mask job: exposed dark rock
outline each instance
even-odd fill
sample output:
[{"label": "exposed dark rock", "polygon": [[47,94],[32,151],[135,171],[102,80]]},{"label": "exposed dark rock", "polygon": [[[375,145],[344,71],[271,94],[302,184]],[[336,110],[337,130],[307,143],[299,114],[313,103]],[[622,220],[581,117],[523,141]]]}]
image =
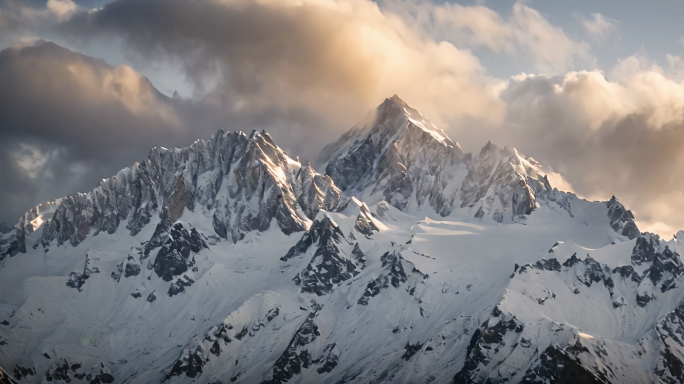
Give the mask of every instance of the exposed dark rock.
[{"label": "exposed dark rock", "polygon": [[121,262],[121,263],[117,265],[117,272],[112,272],[110,277],[118,282],[119,282],[123,274],[124,268],[124,261]]},{"label": "exposed dark rock", "polygon": [[26,378],[29,376],[34,376],[36,375],[36,371],[34,367],[31,367],[27,368],[17,364],[14,368],[14,378],[17,380],[21,380],[22,378]]},{"label": "exposed dark rock", "polygon": [[594,283],[606,280],[606,284],[609,288],[613,285],[612,281],[609,276],[610,272],[606,266],[604,270],[603,266],[594,260],[588,255],[584,261],[586,268],[584,275],[579,277],[582,283],[589,287]]},{"label": "exposed dark rock", "polygon": [[639,306],[643,308],[644,307],[651,301],[653,297],[648,295],[648,294],[637,293],[636,297],[636,301]]},{"label": "exposed dark rock", "polygon": [[365,255],[362,251],[359,246],[359,243],[356,243],[352,251],[352,255],[355,261],[361,265],[362,270],[365,266],[366,261],[366,257]]},{"label": "exposed dark rock", "polygon": [[681,358],[681,348],[684,347],[684,304],[681,304],[671,312],[662,318],[656,325],[656,329],[662,343],[658,363],[654,372],[663,383],[672,384],[676,384],[684,382],[684,363]]},{"label": "exposed dark rock", "polygon": [[100,272],[98,268],[90,266],[90,258],[86,253],[86,257],[84,269],[82,273],[76,272],[71,272],[67,279],[66,285],[72,288],[76,288],[80,291],[82,291],[81,287],[85,284],[85,280],[89,278],[91,274]]},{"label": "exposed dark rock", "polygon": [[262,384],[281,384],[289,381],[303,369],[308,369],[313,362],[310,352],[305,347],[316,339],[320,334],[318,330],[318,325],[314,322],[316,312],[312,312],[307,318],[294,335],[287,348],[275,363],[270,378],[262,382]]},{"label": "exposed dark rock", "polygon": [[151,292],[148,296],[146,300],[151,303],[152,301],[153,303],[156,299],[155,291],[154,291],[152,292]]},{"label": "exposed dark rock", "polygon": [[173,296],[180,293],[185,292],[185,288],[193,284],[194,280],[187,275],[183,275],[174,282],[170,287],[168,291],[169,298]]},{"label": "exposed dark rock", "polygon": [[188,350],[184,350],[182,355],[174,364],[170,372],[164,377],[163,381],[167,381],[172,377],[184,374],[188,377],[193,378],[197,377],[202,371],[205,359],[204,351],[201,346],[197,345],[194,349]]},{"label": "exposed dark rock", "polygon": [[320,220],[315,220],[308,231],[302,235],[301,239],[289,250],[285,256],[281,257],[281,261],[287,261],[297,256],[307,252],[310,246],[313,244],[327,245],[328,244],[340,244],[345,238],[339,227],[327,216]]},{"label": "exposed dark rock", "polygon": [[571,267],[576,264],[580,263],[581,261],[576,255],[576,253],[575,253],[563,263],[563,266],[568,267],[568,268]]},{"label": "exposed dark rock", "polygon": [[320,296],[330,293],[334,287],[358,274],[357,267],[353,260],[342,252],[338,246],[343,243],[349,244],[337,225],[330,218],[326,217],[321,220],[316,220],[312,225],[308,233],[304,234],[302,238],[281,260],[287,260],[308,250],[311,245],[316,244],[316,250],[310,262],[305,269],[294,278],[295,284],[300,285],[303,292],[315,293]]},{"label": "exposed dark rock", "polygon": [[627,210],[614,195],[606,204],[609,210],[608,212],[608,216],[610,220],[610,224],[613,229],[621,235],[626,236],[631,240],[640,236],[640,232],[635,222],[635,219],[631,211]]},{"label": "exposed dark rock", "polygon": [[671,251],[667,245],[661,253],[655,253],[651,266],[644,272],[644,276],[649,278],[653,283],[655,285],[662,283],[661,290],[663,293],[674,287],[674,280],[676,279],[684,273],[684,266],[682,263],[678,254]]},{"label": "exposed dark rock", "polygon": [[[188,377],[193,378],[197,377],[202,371],[203,366],[207,363],[212,356],[220,356],[222,352],[222,345],[224,346],[232,341],[228,335],[228,330],[232,329],[232,326],[222,323],[212,327],[202,340],[200,344],[184,350],[179,358],[177,359],[169,373],[165,376],[164,381],[168,380],[174,376],[180,376],[184,374]],[[208,348],[210,356],[204,353]],[[245,327],[245,336],[248,329]]]},{"label": "exposed dark rock", "polygon": [[505,340],[509,340],[518,344],[525,344],[524,340],[521,336],[525,326],[513,316],[507,314],[503,314],[498,308],[495,308],[490,319],[474,332],[466,352],[466,360],[462,369],[454,377],[453,384],[480,383],[489,382],[479,376],[480,368],[481,365],[488,366],[493,356],[499,353],[499,349],[507,345]]},{"label": "exposed dark rock", "polygon": [[169,232],[169,235],[164,242],[155,259],[154,264],[154,272],[165,281],[171,281],[174,277],[182,274],[194,265],[194,258],[190,258],[191,253],[198,253],[204,248],[208,248],[206,243],[197,231],[193,228],[188,232],[181,223],[175,223]]},{"label": "exposed dark rock", "polygon": [[549,271],[553,271],[560,272],[561,268],[561,266],[559,262],[555,258],[552,258],[548,259],[543,259],[535,263],[533,266],[537,269]]},{"label": "exposed dark rock", "polygon": [[402,259],[400,255],[395,251],[387,252],[381,256],[382,267],[384,268],[385,273],[380,274],[377,278],[369,282],[363,296],[358,300],[358,304],[367,305],[369,298],[376,296],[384,289],[388,288],[390,284],[396,288],[398,288],[400,284],[406,282],[407,276],[405,272],[401,261]]},{"label": "exposed dark rock", "polygon": [[335,343],[326,345],[324,349],[321,357],[313,361],[313,364],[321,366],[317,370],[318,373],[321,374],[325,372],[331,372],[337,365],[339,361],[339,351]]},{"label": "exposed dark rock", "polygon": [[71,272],[68,277],[67,280],[66,285],[72,288],[76,288],[80,291],[82,291],[81,287],[85,284],[85,281],[89,276],[76,272]]},{"label": "exposed dark rock", "polygon": [[187,188],[183,177],[178,177],[175,187],[168,200],[168,208],[167,206],[169,217],[171,222],[175,222],[182,216],[184,209],[194,210],[194,199],[192,193]]},{"label": "exposed dark rock", "polygon": [[412,345],[408,342],[407,343],[405,347],[404,346],[405,352],[401,357],[403,359],[408,361],[410,358],[422,348],[423,344],[417,342],[416,344]]},{"label": "exposed dark rock", "polygon": [[660,245],[660,239],[658,235],[650,233],[643,233],[642,236],[639,236],[636,241],[635,246],[633,249],[631,259],[633,264],[638,265],[647,262],[652,262],[656,252]]},{"label": "exposed dark rock", "polygon": [[70,363],[64,358],[60,358],[56,364],[51,366],[45,373],[45,380],[49,382],[63,382],[68,383],[74,380],[78,380],[80,383],[83,379],[90,384],[114,383],[114,378],[109,369],[102,363],[90,369],[90,373],[86,373],[86,371],[82,365],[78,363]]},{"label": "exposed dark rock", "polygon": [[141,271],[141,268],[139,264],[135,264],[130,262],[126,264],[124,275],[126,278],[139,275]]},{"label": "exposed dark rock", "polygon": [[543,352],[534,366],[528,369],[521,382],[527,384],[538,383],[542,382],[564,384],[584,383],[589,384],[604,384],[608,382],[605,377],[600,377],[590,371],[582,365],[581,361],[571,354],[552,345]]},{"label": "exposed dark rock", "polygon": [[612,270],[613,275],[614,274],[618,274],[623,278],[627,278],[631,276],[635,273],[634,269],[631,265],[627,265],[625,266],[617,267]]}]

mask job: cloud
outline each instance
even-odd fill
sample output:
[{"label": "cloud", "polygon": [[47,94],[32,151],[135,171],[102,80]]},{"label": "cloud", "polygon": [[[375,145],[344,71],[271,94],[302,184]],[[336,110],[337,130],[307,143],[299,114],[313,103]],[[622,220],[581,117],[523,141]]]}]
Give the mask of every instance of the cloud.
[{"label": "cloud", "polygon": [[581,22],[584,29],[589,36],[596,41],[602,43],[612,36],[617,36],[617,21],[606,17],[598,13],[592,13],[590,19],[583,19]]},{"label": "cloud", "polygon": [[684,81],[684,59],[676,55],[668,54],[667,53],[666,57],[668,64],[668,77],[680,82]]},{"label": "cloud", "polygon": [[255,115],[266,109],[279,110],[285,113],[305,113],[324,123],[328,128],[312,127],[307,134],[323,143],[340,134],[383,99],[394,94],[407,95],[408,101],[422,109],[439,122],[452,122],[463,117],[499,124],[505,108],[496,96],[495,88],[500,82],[489,77],[475,56],[446,42],[438,42],[419,33],[397,16],[382,10],[374,2],[365,0],[258,1],[236,0],[165,0],[119,0],[105,5],[100,11],[79,14],[63,27],[62,32],[74,39],[83,38],[89,41],[104,41],[111,38],[123,39],[129,50],[153,63],[180,62],[195,90],[194,97],[206,103],[226,109],[230,114]]},{"label": "cloud", "polygon": [[684,153],[680,150],[684,139],[684,85],[668,77],[662,69],[651,64],[642,57],[631,57],[621,61],[608,76],[599,70],[574,72],[554,77],[522,75],[513,78],[509,86],[502,93],[502,99],[508,104],[508,116],[497,135],[499,139],[548,164],[565,178],[579,195],[592,199],[606,199],[613,195],[618,196],[625,205],[636,212],[637,217],[646,228],[665,228],[654,224],[661,221],[672,227],[684,228],[684,219],[676,208],[684,206]]},{"label": "cloud", "polygon": [[48,0],[46,7],[54,14],[58,21],[66,20],[78,10],[78,6],[71,0]]},{"label": "cloud", "polygon": [[24,0],[0,0],[0,49],[19,44],[31,44],[37,40],[41,40],[38,36],[49,34],[49,31],[57,24],[66,20],[82,9],[72,0],[50,0],[46,1]]},{"label": "cloud", "polygon": [[185,134],[172,101],[159,94],[145,78],[127,66],[111,66],[103,62],[68,50],[51,43],[38,41],[33,44],[17,46],[0,51],[0,119],[3,123],[0,127],[0,176],[5,186],[0,191],[0,220],[14,221],[22,213],[36,204],[78,191],[87,191],[96,186],[98,180],[113,174],[119,169],[141,159],[149,148],[180,138]]},{"label": "cloud", "polygon": [[387,0],[384,5],[433,35],[447,40],[459,46],[478,48],[485,47],[497,53],[502,52],[512,56],[525,53],[537,70],[554,73],[563,72],[573,67],[576,63],[585,64],[592,64],[596,61],[589,52],[589,45],[582,41],[576,41],[567,36],[561,28],[552,24],[537,11],[519,2],[514,3],[511,15],[507,20],[491,9],[481,5],[471,6],[449,3],[438,5],[427,2],[415,2],[408,0]]},{"label": "cloud", "polygon": [[67,19],[81,9],[73,0],[48,0],[42,8],[31,2],[12,0],[0,0],[0,31],[7,32],[19,32],[30,33],[31,30],[38,29]]}]

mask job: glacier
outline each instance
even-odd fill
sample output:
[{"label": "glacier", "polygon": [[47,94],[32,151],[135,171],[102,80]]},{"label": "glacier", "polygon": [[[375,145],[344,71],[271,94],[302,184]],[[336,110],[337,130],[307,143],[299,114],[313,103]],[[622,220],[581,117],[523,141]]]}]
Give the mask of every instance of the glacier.
[{"label": "glacier", "polygon": [[184,148],[153,148],[145,160],[117,173],[89,192],[64,197],[32,208],[0,237],[0,382],[37,383],[542,383],[684,383],[684,298],[683,231],[668,240],[639,230],[634,215],[614,197],[609,201],[587,201],[552,187],[539,162],[513,149],[488,143],[477,153],[467,153],[443,131],[395,94],[321,152],[321,172],[288,156],[267,132],[220,132]]}]

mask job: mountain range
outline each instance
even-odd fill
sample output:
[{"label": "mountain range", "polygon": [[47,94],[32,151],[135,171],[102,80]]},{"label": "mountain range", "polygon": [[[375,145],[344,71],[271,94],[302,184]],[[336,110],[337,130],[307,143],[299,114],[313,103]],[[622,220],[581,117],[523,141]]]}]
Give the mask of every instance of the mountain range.
[{"label": "mountain range", "polygon": [[639,230],[633,214],[614,197],[608,201],[588,201],[553,187],[539,162],[512,149],[488,143],[477,153],[467,153],[443,131],[395,94],[321,152],[319,171],[288,156],[267,132],[218,132],[208,140],[199,140],[184,148],[153,148],[146,159],[102,181],[95,189],[36,206],[0,234],[0,363],[0,382],[39,383],[518,383],[684,383],[684,266],[681,262],[683,231],[668,240]]}]

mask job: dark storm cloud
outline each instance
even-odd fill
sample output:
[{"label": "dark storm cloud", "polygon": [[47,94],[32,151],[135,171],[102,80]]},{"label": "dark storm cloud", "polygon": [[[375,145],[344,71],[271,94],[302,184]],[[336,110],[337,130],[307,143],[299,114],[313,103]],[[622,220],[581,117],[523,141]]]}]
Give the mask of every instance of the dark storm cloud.
[{"label": "dark storm cloud", "polygon": [[306,112],[327,124],[307,133],[317,145],[332,140],[387,97],[397,93],[441,123],[463,115],[493,121],[503,114],[503,106],[494,96],[490,82],[475,56],[446,42],[436,42],[407,27],[399,18],[384,14],[374,2],[363,0],[325,0],[313,2],[227,0],[118,0],[105,5],[100,11],[79,14],[60,27],[63,35],[75,40],[106,41],[110,38],[122,39],[129,50],[151,62],[180,62],[189,80],[205,103],[220,106],[233,114],[257,115],[264,109],[279,110],[285,114]]},{"label": "dark storm cloud", "polygon": [[179,128],[179,121],[168,100],[159,94],[149,82],[130,68],[125,66],[113,67],[103,62],[69,51],[52,43],[38,42],[34,45],[6,49],[0,52],[0,152],[0,177],[5,185],[0,190],[0,220],[14,221],[19,215],[37,203],[55,199],[61,195],[92,189],[99,179],[111,175],[118,169],[139,159],[153,146],[176,141],[184,133]]}]

